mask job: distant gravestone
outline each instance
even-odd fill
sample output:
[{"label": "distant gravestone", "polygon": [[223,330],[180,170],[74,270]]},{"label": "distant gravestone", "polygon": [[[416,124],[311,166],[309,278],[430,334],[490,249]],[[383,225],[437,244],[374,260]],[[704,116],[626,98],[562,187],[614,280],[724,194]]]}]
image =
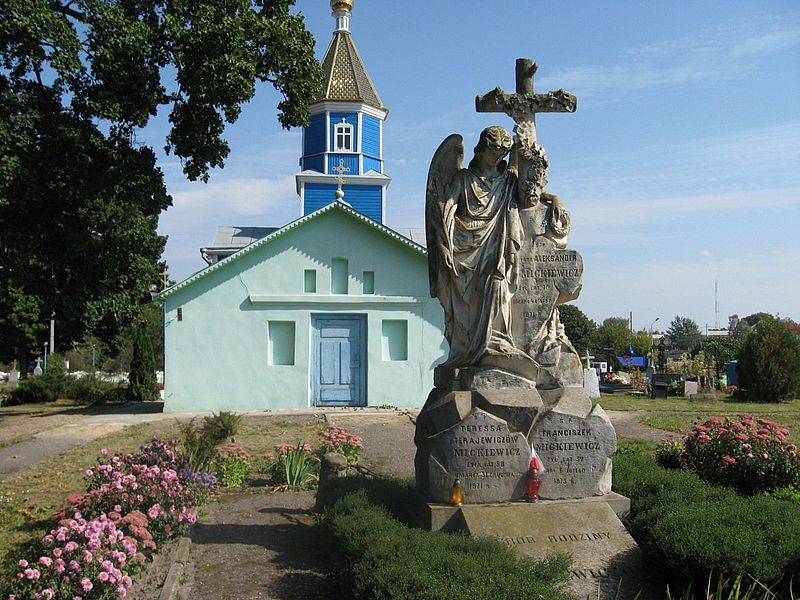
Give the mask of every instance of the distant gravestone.
[{"label": "distant gravestone", "polygon": [[584,371],[584,381],[583,386],[585,391],[589,398],[593,399],[599,399],[600,395],[599,380],[597,372],[594,368],[586,368]]},{"label": "distant gravestone", "polygon": [[43,371],[41,365],[41,359],[37,357],[36,360],[36,364],[33,370],[33,375],[35,376],[39,376],[43,374]]},{"label": "distant gravestone", "polygon": [[684,395],[688,397],[694,396],[698,394],[699,388],[699,384],[695,381],[684,381]]},{"label": "distant gravestone", "polygon": [[15,389],[17,386],[19,378],[19,371],[17,370],[16,361],[13,362],[12,368],[8,375],[8,385],[9,389]]}]

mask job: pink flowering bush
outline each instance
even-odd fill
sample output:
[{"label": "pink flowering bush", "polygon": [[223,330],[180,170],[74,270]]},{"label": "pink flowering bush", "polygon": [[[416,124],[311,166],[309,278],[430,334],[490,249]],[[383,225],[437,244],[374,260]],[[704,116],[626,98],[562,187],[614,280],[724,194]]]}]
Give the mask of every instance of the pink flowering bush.
[{"label": "pink flowering bush", "polygon": [[110,519],[103,513],[96,519],[87,520],[77,511],[71,519],[65,519],[44,538],[40,555],[34,563],[23,559],[18,562],[19,567],[9,600],[64,598],[104,599],[109,598],[124,598],[133,583],[129,573],[146,559],[139,553],[136,539],[128,536]]},{"label": "pink flowering bush", "polygon": [[58,525],[41,541],[38,559],[31,562],[21,558],[8,600],[62,598],[78,598],[93,599],[125,597],[132,584],[132,576],[162,541],[186,529],[196,518],[190,509],[205,500],[215,485],[215,479],[207,474],[192,471],[177,450],[177,442],[154,440],[142,447],[139,452],[122,457],[101,450],[97,465],[85,471],[87,492],[69,495],[66,500],[70,507],[53,516]]},{"label": "pink flowering bush", "polygon": [[347,459],[350,465],[356,464],[360,453],[363,448],[363,442],[362,438],[350,432],[344,428],[333,427],[319,432],[320,450],[322,454],[330,452],[336,452],[344,455]]},{"label": "pink flowering bush", "polygon": [[764,419],[754,419],[750,414],[740,414],[736,420],[715,417],[693,427],[685,436],[679,459],[681,466],[696,473],[710,483],[732,487],[742,494],[751,495],[792,485],[800,485],[800,459],[795,445],[788,442],[788,429],[775,422]]}]

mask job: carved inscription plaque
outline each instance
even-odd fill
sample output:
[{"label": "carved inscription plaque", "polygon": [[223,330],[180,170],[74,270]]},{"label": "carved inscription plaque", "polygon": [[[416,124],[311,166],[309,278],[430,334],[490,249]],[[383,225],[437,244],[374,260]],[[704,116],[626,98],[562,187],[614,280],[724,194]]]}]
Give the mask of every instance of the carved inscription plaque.
[{"label": "carved inscription plaque", "polygon": [[548,499],[576,498],[605,494],[611,491],[611,457],[616,450],[616,436],[613,427],[602,409],[597,405],[588,416],[584,418],[553,411],[546,414],[537,422],[531,434],[531,439],[546,468],[542,478],[540,497]]},{"label": "carved inscription plaque", "polygon": [[523,434],[510,432],[506,421],[476,408],[471,414],[454,426],[434,436],[434,444],[429,458],[430,488],[431,498],[436,502],[447,502],[450,490],[456,478],[460,479],[464,490],[466,503],[500,502],[522,497],[524,481],[530,460],[530,448]]},{"label": "carved inscription plaque", "polygon": [[[512,300],[512,325],[514,338],[523,349],[530,350],[538,338],[543,325],[550,317],[555,305],[577,298],[582,284],[583,264],[582,258],[576,250],[557,249],[550,239],[543,237],[535,237],[526,241],[520,252],[520,276],[518,288]],[[527,220],[535,220],[537,212],[533,208],[522,213],[529,213]],[[526,224],[529,233],[535,230],[531,224]]]}]

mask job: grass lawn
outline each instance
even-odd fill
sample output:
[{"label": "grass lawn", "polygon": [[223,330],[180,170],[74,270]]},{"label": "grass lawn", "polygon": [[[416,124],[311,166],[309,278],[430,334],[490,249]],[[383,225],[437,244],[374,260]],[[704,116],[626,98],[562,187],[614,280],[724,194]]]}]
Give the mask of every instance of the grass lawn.
[{"label": "grass lawn", "polygon": [[688,430],[696,422],[712,416],[728,416],[733,417],[741,413],[748,413],[757,418],[763,418],[776,421],[790,429],[790,440],[796,444],[800,444],[800,399],[779,403],[752,403],[730,400],[723,396],[715,403],[695,402],[685,397],[670,397],[666,399],[653,399],[642,396],[603,394],[599,402],[604,409],[622,411],[645,411],[640,422],[650,426],[669,431]]},{"label": "grass lawn", "polygon": [[[0,575],[11,572],[11,565],[20,558],[15,549],[42,536],[51,525],[48,518],[55,512],[62,509],[65,495],[84,490],[83,472],[95,462],[100,448],[106,448],[111,453],[126,454],[134,451],[155,436],[164,439],[176,438],[178,434],[177,421],[168,419],[128,427],[123,430],[72,448],[57,456],[23,471],[0,483]],[[243,418],[235,441],[256,458],[271,450],[275,444],[306,442],[316,445],[318,431],[325,428],[324,420],[312,416],[290,417],[255,416]]]}]

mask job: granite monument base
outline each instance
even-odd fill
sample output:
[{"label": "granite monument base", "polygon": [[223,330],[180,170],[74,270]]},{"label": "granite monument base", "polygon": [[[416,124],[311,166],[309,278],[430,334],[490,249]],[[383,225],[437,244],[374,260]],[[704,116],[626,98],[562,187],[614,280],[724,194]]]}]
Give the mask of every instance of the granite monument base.
[{"label": "granite monument base", "polygon": [[663,599],[665,587],[646,565],[643,554],[620,520],[628,514],[630,504],[628,499],[615,493],[581,499],[466,505],[459,507],[421,502],[417,510],[417,516],[421,526],[432,530],[467,533],[474,536],[495,537],[524,555],[539,559],[555,553],[570,553],[573,558],[570,589],[580,599],[632,599],[641,591],[640,598],[651,600]]}]

